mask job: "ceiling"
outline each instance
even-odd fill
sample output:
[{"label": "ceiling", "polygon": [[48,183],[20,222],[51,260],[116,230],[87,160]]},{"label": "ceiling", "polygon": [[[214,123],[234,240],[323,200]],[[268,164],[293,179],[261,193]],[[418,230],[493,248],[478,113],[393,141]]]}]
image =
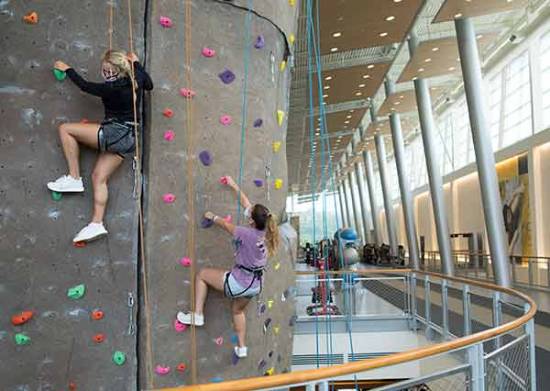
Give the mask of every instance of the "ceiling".
[{"label": "ceiling", "polygon": [[[398,113],[406,113],[416,111],[416,97],[414,89],[394,93],[388,96],[384,101],[377,112],[377,116],[387,116],[393,112]],[[432,101],[435,101],[443,91],[441,87],[433,86],[430,90]]]},{"label": "ceiling", "polygon": [[451,21],[458,17],[474,17],[491,14],[498,12],[503,12],[517,9],[526,8],[528,1],[526,0],[446,0],[435,17],[433,21],[435,23]]}]

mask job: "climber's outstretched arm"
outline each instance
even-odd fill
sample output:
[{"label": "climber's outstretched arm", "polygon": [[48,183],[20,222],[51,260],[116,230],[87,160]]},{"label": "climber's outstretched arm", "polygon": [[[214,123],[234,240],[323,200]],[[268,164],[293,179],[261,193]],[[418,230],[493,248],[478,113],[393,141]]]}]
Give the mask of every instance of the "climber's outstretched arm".
[{"label": "climber's outstretched arm", "polygon": [[222,218],[216,215],[211,212],[206,212],[204,216],[208,219],[211,220],[217,225],[221,227],[231,234],[233,235],[235,230],[235,225],[231,223],[227,222]]},{"label": "climber's outstretched arm", "polygon": [[234,190],[238,197],[240,194],[240,201],[242,206],[246,209],[252,207],[252,205],[249,200],[247,196],[245,194],[239,187],[232,177],[228,176],[226,176],[227,184],[229,186]]}]

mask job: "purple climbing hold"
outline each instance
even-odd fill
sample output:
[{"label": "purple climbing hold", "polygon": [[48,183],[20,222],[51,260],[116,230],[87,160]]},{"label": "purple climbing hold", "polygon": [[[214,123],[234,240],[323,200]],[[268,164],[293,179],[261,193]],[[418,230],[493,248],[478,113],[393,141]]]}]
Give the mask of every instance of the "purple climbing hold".
[{"label": "purple climbing hold", "polygon": [[199,153],[199,158],[202,164],[206,166],[210,166],[212,162],[212,157],[210,153],[208,151],[204,150]]},{"label": "purple climbing hold", "polygon": [[259,316],[265,312],[266,308],[266,307],[265,303],[259,303],[257,309],[257,315]]},{"label": "purple climbing hold", "polygon": [[234,350],[232,353],[232,365],[237,365],[239,361],[239,358],[235,352]]},{"label": "purple climbing hold", "polygon": [[259,118],[255,120],[253,124],[254,127],[257,128],[261,127],[263,124],[263,120],[260,118]]},{"label": "purple climbing hold", "polygon": [[228,84],[232,83],[235,79],[235,74],[231,71],[227,69],[226,70],[218,75],[221,80],[224,84]]},{"label": "purple climbing hold", "polygon": [[262,187],[263,185],[263,180],[261,179],[254,179],[253,181],[256,187]]},{"label": "purple climbing hold", "polygon": [[205,229],[208,228],[209,228],[214,224],[213,220],[209,219],[205,217],[203,217],[201,221],[201,227]]},{"label": "purple climbing hold", "polygon": [[289,321],[289,326],[291,326],[291,327],[295,325],[297,319],[297,315],[293,315],[293,317],[292,315]]},{"label": "purple climbing hold", "polygon": [[254,44],[254,47],[257,49],[262,49],[265,45],[265,40],[263,36],[264,35],[258,35]]}]

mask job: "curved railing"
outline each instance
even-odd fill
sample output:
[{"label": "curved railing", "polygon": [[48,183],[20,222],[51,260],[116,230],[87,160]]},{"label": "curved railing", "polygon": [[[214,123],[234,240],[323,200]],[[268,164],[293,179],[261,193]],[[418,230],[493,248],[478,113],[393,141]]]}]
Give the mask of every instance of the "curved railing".
[{"label": "curved railing", "polygon": [[[427,374],[376,389],[399,390],[438,379],[448,379],[462,373],[461,382],[469,384],[462,389],[445,383],[447,389],[492,390],[535,390],[534,339],[534,318],[537,308],[533,300],[521,292],[492,284],[458,277],[451,277],[436,273],[406,269],[364,270],[365,271],[342,272],[330,272],[331,279],[351,272],[356,276],[369,276],[369,281],[376,280],[376,276],[381,276],[378,286],[385,286],[390,289],[384,279],[389,276],[404,276],[402,289],[407,298],[404,310],[416,330],[423,329],[427,332],[438,332],[446,341],[374,359],[369,359],[315,369],[295,371],[288,373],[213,383],[162,389],[165,391],[188,390],[236,391],[269,389],[302,385],[315,389],[315,385],[322,385],[321,389],[328,389],[328,382],[346,375],[354,375],[382,368],[387,368],[406,363],[435,360],[439,363],[447,361],[451,362]],[[459,315],[462,322],[461,330],[453,330],[449,322],[449,315],[456,310],[449,310],[451,300],[455,306],[460,300],[462,307]],[[491,313],[492,325],[486,325],[487,319],[475,319],[479,315],[483,316]],[[433,312],[434,308],[440,309],[440,319],[436,321]],[[297,275],[312,275],[321,273],[298,272]],[[432,302],[435,295],[438,299],[438,308]],[[482,305],[489,307],[491,311],[480,310]],[[477,332],[472,333],[472,329],[481,329]],[[470,303],[473,296],[476,304]]]}]

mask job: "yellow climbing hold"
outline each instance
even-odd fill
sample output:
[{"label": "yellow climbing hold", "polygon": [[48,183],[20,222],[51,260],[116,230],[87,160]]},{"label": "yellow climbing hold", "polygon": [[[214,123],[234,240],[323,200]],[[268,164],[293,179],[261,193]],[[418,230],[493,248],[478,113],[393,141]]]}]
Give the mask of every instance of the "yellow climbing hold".
[{"label": "yellow climbing hold", "polygon": [[275,189],[281,189],[283,185],[283,180],[279,178],[280,179],[275,179],[275,181],[274,185]]},{"label": "yellow climbing hold", "polygon": [[276,368],[273,367],[269,368],[267,371],[266,369],[265,375],[268,376],[272,376],[274,373],[275,369]]},{"label": "yellow climbing hold", "polygon": [[279,270],[280,266],[280,262],[277,262],[274,267],[275,271]]},{"label": "yellow climbing hold", "polygon": [[293,45],[295,41],[295,35],[292,33],[290,33],[288,39],[290,44]]},{"label": "yellow climbing hold", "polygon": [[286,61],[284,60],[280,62],[279,66],[279,70],[283,73],[286,68]]},{"label": "yellow climbing hold", "polygon": [[277,325],[273,327],[274,334],[277,335],[278,335],[280,330],[280,326],[278,325]]},{"label": "yellow climbing hold", "polygon": [[277,110],[277,121],[279,126],[283,126],[282,125],[284,121],[285,116],[285,112],[281,110]]},{"label": "yellow climbing hold", "polygon": [[274,300],[271,299],[267,301],[267,305],[268,309],[271,309],[274,303]]},{"label": "yellow climbing hold", "polygon": [[279,141],[274,141],[272,144],[273,152],[278,152],[280,150],[281,146],[281,142]]},{"label": "yellow climbing hold", "polygon": [[296,2],[296,0],[288,0],[289,5],[291,6],[295,6]]}]

